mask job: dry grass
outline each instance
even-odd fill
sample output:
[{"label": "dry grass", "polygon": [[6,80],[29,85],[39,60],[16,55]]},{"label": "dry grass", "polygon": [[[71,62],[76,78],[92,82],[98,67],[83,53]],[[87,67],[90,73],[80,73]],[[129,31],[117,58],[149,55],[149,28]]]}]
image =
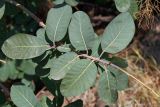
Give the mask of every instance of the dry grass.
[{"label": "dry grass", "polygon": [[[160,94],[160,68],[152,57],[147,59],[143,57],[141,50],[137,47],[137,43],[134,43],[129,50],[125,51],[124,53],[119,56],[121,56],[125,57],[128,62],[129,65],[127,69],[128,72],[133,75],[155,91],[159,94]],[[158,98],[151,92],[145,88],[134,80],[130,78],[130,88],[122,92],[120,92],[119,97],[118,104],[119,106],[117,107],[160,107],[160,103]]]},{"label": "dry grass", "polygon": [[137,18],[139,22],[138,26],[143,28],[144,29],[150,29],[155,27],[155,21],[158,19],[155,17],[155,13],[156,15],[160,15],[160,1],[158,0],[137,0],[139,5],[139,10],[137,14],[136,15]]}]

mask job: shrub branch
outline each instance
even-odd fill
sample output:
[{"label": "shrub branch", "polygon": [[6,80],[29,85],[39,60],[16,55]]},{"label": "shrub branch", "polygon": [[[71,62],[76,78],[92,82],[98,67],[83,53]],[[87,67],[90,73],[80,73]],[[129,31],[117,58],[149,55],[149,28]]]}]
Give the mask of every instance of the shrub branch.
[{"label": "shrub branch", "polygon": [[0,82],[0,87],[7,97],[10,96],[10,93],[7,87],[6,87],[1,83]]},{"label": "shrub branch", "polygon": [[5,61],[0,59],[0,63],[6,64],[5,63],[7,62]]},{"label": "shrub branch", "polygon": [[[140,84],[144,86],[144,87],[152,92],[156,97],[160,98],[160,95],[153,90],[148,86],[134,76],[118,66],[114,64],[109,61],[105,61],[101,59],[100,58],[103,54],[105,52],[103,51],[100,56],[100,57],[98,58],[91,56],[86,55],[88,54],[84,54],[78,55],[78,57],[82,57],[87,58],[93,61],[98,62],[104,65],[105,66],[110,65],[118,69],[129,76],[135,80]],[[7,2],[11,4],[16,6],[17,7],[18,7],[31,16],[39,25],[39,26],[44,27],[46,26],[43,21],[34,14],[29,10],[19,3],[14,0],[4,0]],[[4,87],[7,94],[9,93],[7,89],[6,91],[6,88],[1,84],[0,83],[0,87],[4,89]],[[0,61],[2,63],[6,63],[5,61],[1,60]],[[50,48],[55,48],[55,46],[54,46]]]},{"label": "shrub branch", "polygon": [[114,64],[109,61],[105,61],[99,58],[93,57],[94,56],[89,56],[85,54],[81,54],[80,56],[79,54],[79,57],[83,57],[93,60],[93,61],[101,63],[105,66],[110,65],[118,69],[129,76],[135,80],[140,84],[144,86],[144,87],[152,92],[156,97],[160,98],[160,95],[153,90],[148,86],[134,76],[123,69],[118,66]]},{"label": "shrub branch", "polygon": [[20,8],[21,9],[34,19],[39,25],[39,26],[44,27],[45,27],[45,26],[44,22],[33,13],[22,5],[14,0],[4,0],[7,2],[13,5],[15,5],[15,6]]}]

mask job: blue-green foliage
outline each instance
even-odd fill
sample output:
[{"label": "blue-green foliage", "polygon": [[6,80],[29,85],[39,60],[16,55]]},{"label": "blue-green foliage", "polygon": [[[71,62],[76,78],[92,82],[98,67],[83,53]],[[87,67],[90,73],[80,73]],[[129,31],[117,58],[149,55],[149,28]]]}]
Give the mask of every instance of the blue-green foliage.
[{"label": "blue-green foliage", "polygon": [[[132,16],[129,12],[134,9],[130,9],[130,0],[129,2],[115,0],[116,5],[117,9],[121,12],[116,18],[112,20],[106,28],[102,36],[97,36],[94,31],[89,17],[86,13],[81,11],[77,11],[73,13],[72,6],[75,6],[79,3],[75,0],[66,0],[58,1],[58,0],[54,2],[59,5],[49,10],[46,22],[46,27],[44,28],[38,29],[36,36],[24,33],[16,33],[12,36],[6,40],[4,42],[1,49],[6,56],[12,59],[32,59],[33,61],[29,60],[17,61],[7,61],[7,63],[3,64],[0,70],[3,75],[0,75],[0,81],[4,81],[8,79],[13,79],[26,77],[31,76],[38,75],[42,81],[55,97],[55,99],[51,100],[44,96],[39,102],[36,98],[32,90],[34,86],[31,85],[31,81],[35,79],[35,77],[30,79],[26,78],[21,82],[25,85],[16,85],[12,86],[11,91],[11,98],[14,104],[18,107],[44,107],[61,106],[63,102],[63,97],[77,96],[83,93],[95,85],[96,79],[98,72],[96,71],[100,70],[100,77],[98,89],[98,92],[101,99],[108,104],[116,103],[118,96],[118,91],[124,90],[128,85],[128,76],[120,71],[116,68],[109,64],[109,66],[101,62],[108,61],[114,64],[123,68],[127,67],[127,63],[123,59],[117,58],[110,58],[106,57],[105,59],[101,56],[105,53],[110,53],[114,54],[119,52],[126,48],[129,44],[134,36],[135,30],[135,25]],[[71,107],[78,104],[80,107],[84,106],[82,102],[78,100],[78,101],[72,103],[65,107]],[[0,6],[0,18],[2,13],[4,4]]]}]

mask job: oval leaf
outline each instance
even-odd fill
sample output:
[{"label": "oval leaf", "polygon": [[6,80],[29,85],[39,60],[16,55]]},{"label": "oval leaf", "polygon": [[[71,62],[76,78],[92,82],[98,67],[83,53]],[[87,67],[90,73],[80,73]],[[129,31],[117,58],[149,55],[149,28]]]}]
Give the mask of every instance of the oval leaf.
[{"label": "oval leaf", "polygon": [[94,46],[93,44],[91,51],[92,49],[92,56],[97,57],[99,57],[99,52],[98,54],[100,44],[101,42],[101,36],[99,36],[96,34],[95,33],[95,37]]},{"label": "oval leaf", "polygon": [[125,48],[126,48],[128,44],[129,44],[133,37],[135,32],[135,25],[131,15],[127,12],[126,13],[122,13],[119,15],[112,21],[111,22],[107,27],[104,32],[101,43],[102,49],[106,52],[111,53],[115,53],[119,52]]},{"label": "oval leaf", "polygon": [[48,48],[49,50],[49,47],[45,42],[38,38],[34,36],[26,34],[17,34],[13,36],[6,40],[3,45],[2,48],[3,53],[10,58],[15,59],[26,59],[33,58],[39,56],[44,53]]},{"label": "oval leaf", "polygon": [[63,4],[64,2],[64,0],[55,0],[52,2],[56,5]]},{"label": "oval leaf", "polygon": [[32,60],[23,60],[23,61],[19,67],[19,69],[25,73],[26,74],[31,75],[35,75],[35,69],[37,65],[36,63],[32,62]]},{"label": "oval leaf", "polygon": [[4,82],[9,78],[10,72],[9,74],[10,70],[9,72],[10,68],[8,65],[8,63],[4,64],[0,69],[0,74],[1,72],[0,78],[0,82]]},{"label": "oval leaf", "polygon": [[112,72],[116,79],[117,83],[116,82],[117,86],[116,84],[117,90],[119,90],[120,91],[125,89],[128,88],[128,83],[129,79],[128,81],[128,75],[127,75],[121,71],[111,66],[110,67],[109,65],[107,69],[111,72]]},{"label": "oval leaf", "polygon": [[14,103],[17,107],[36,107],[36,106],[38,103],[38,101],[37,101],[35,96],[33,92],[30,88],[25,86],[16,85],[14,86],[11,87],[11,91],[10,95],[11,93],[11,98]]},{"label": "oval leaf", "polygon": [[65,0],[65,2],[71,6],[75,6],[79,4],[78,3],[77,0]]},{"label": "oval leaf", "polygon": [[112,104],[116,102],[118,97],[118,93],[116,87],[117,89],[116,84],[116,80],[114,76],[110,73],[110,70],[109,72],[106,68],[105,71],[101,74],[99,82],[98,92],[101,100],[102,99],[105,103],[110,104]]},{"label": "oval leaf", "polygon": [[38,38],[45,42],[47,44],[49,43],[46,41],[45,34],[45,29],[43,28],[39,28],[41,29],[38,29],[36,33],[37,37]]},{"label": "oval leaf", "polygon": [[96,65],[95,65],[92,60],[92,62],[88,60],[83,59],[81,60],[76,61],[66,75],[62,81],[60,88],[62,95],[66,96],[66,97],[79,95],[80,94],[84,92],[91,87],[94,83],[96,79],[97,69]]},{"label": "oval leaf", "polygon": [[75,64],[75,60],[76,62],[78,58],[77,54],[73,53],[67,53],[63,55],[62,55],[57,59],[55,59],[52,68],[51,66],[50,77],[51,78],[55,80],[59,80],[63,78],[70,69],[72,66],[74,62]]},{"label": "oval leaf", "polygon": [[138,13],[138,4],[136,0],[131,0],[130,3],[131,1],[131,5],[128,11],[129,13],[130,11],[130,13],[134,19],[138,18],[136,16],[137,11]]},{"label": "oval leaf", "polygon": [[5,81],[8,79],[13,79],[13,80],[17,78],[19,73],[17,69],[16,70],[15,61],[6,61],[8,62],[4,64],[0,69],[0,75],[1,73],[0,77],[0,81],[4,82]]},{"label": "oval leaf", "polygon": [[54,8],[50,9],[50,11],[48,13],[46,24],[46,32],[48,37],[53,43],[57,41],[59,41],[65,37],[69,23],[72,16],[72,8],[69,6],[68,5],[58,8]]},{"label": "oval leaf", "polygon": [[1,19],[4,13],[5,9],[5,2],[6,1],[2,0],[0,2],[0,19]]},{"label": "oval leaf", "polygon": [[129,3],[133,0],[114,0],[116,5],[116,8],[121,12],[126,12],[130,7],[131,3]]},{"label": "oval leaf", "polygon": [[94,36],[94,34],[95,36],[94,31],[89,18],[88,15],[81,11],[79,11],[75,13],[74,14],[72,17],[72,18],[69,28],[69,37],[72,45],[78,50],[86,50],[91,49],[94,43],[94,38],[95,40]]}]

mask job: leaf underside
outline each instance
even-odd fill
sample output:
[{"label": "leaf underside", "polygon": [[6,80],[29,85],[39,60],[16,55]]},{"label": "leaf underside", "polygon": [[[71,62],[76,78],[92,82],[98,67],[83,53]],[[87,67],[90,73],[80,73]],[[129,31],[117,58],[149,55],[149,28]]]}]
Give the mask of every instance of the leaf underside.
[{"label": "leaf underside", "polygon": [[100,76],[98,91],[100,98],[101,99],[107,104],[112,104],[116,102],[118,97],[118,93],[116,87],[116,81],[115,77],[111,74],[109,70],[105,69],[105,70]]},{"label": "leaf underside", "polygon": [[131,41],[134,35],[135,31],[135,26],[132,16],[127,12],[123,13],[122,13],[116,17],[116,18],[112,20],[106,28],[102,37],[101,45],[103,50],[106,52],[114,54],[115,53],[117,53],[121,51],[125,48],[127,47],[127,46]]},{"label": "leaf underside", "polygon": [[50,9],[50,12],[49,10],[46,22],[46,32],[49,39],[54,43],[57,41],[59,41],[64,38],[67,32],[68,27],[70,20],[72,16],[72,8],[69,6],[68,5],[58,8],[54,8]]},{"label": "leaf underside", "polygon": [[50,76],[49,77],[55,80],[59,80],[62,79],[71,68],[73,64],[78,60],[76,59],[80,59],[76,56],[78,55],[72,52],[68,52],[70,53],[67,53],[63,55],[62,55],[58,58],[54,60],[54,63],[52,67],[51,66]]},{"label": "leaf underside", "polygon": [[93,61],[85,60],[87,59],[84,59],[76,61],[66,75],[62,81],[60,88],[62,95],[66,96],[66,97],[79,95],[81,94],[91,87],[94,83],[96,79],[97,69],[97,68]]},{"label": "leaf underside", "polygon": [[114,0],[116,5],[116,8],[121,12],[128,12],[126,11],[130,8],[131,4],[131,1],[135,1],[133,0]]},{"label": "leaf underside", "polygon": [[36,107],[36,106],[38,103],[38,101],[37,101],[35,96],[33,92],[29,87],[17,85],[18,86],[14,85],[11,87],[11,98],[14,103],[17,107]]},{"label": "leaf underside", "polygon": [[15,59],[26,59],[33,58],[39,56],[44,53],[48,48],[49,50],[49,47],[45,42],[38,38],[34,36],[27,34],[17,34],[15,35],[14,35],[5,41],[2,47],[2,50],[5,55],[10,58]]},{"label": "leaf underside", "polygon": [[73,14],[71,22],[69,26],[69,36],[71,44],[77,49],[75,50],[86,50],[91,49],[94,43],[94,38],[95,40],[94,36],[94,34],[95,36],[94,31],[89,18],[84,12],[80,11],[77,12]]}]

